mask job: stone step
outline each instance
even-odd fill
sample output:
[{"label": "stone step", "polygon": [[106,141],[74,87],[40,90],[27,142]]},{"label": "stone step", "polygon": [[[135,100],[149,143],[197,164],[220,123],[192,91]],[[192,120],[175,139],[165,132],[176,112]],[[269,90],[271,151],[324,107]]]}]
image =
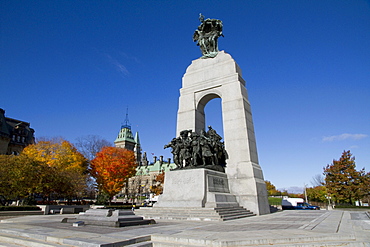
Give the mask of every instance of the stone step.
[{"label": "stone step", "polygon": [[[342,241],[339,241],[335,242],[328,242],[322,243],[324,242],[308,243],[295,243],[277,244],[273,244],[273,246],[277,247],[339,247],[337,246],[344,247],[365,247],[369,246],[367,242],[361,242],[363,243],[357,242]],[[181,244],[174,242],[158,242],[156,241],[152,243],[154,245],[150,245],[148,246],[161,247],[171,247],[175,246],[188,247],[195,247],[214,246],[222,246],[220,245],[209,245],[211,244],[205,245],[187,244],[183,243]],[[271,244],[267,245],[248,244],[246,245],[234,245],[237,246],[246,246],[253,247],[251,246],[266,247],[271,247],[272,245]]]},{"label": "stone step", "polygon": [[235,211],[219,212],[217,213],[220,215],[225,215],[240,214],[253,214],[252,212],[244,210],[235,210]]},{"label": "stone step", "polygon": [[256,216],[256,214],[250,214],[246,215],[242,215],[228,216],[222,218],[223,220],[224,221],[237,219],[249,217]]},{"label": "stone step", "polygon": [[141,219],[143,220],[133,221],[119,221],[119,227],[134,226],[138,225],[142,225],[155,224],[156,222],[154,220],[150,219]]},{"label": "stone step", "polygon": [[21,245],[12,244],[8,243],[4,243],[0,242],[0,247],[20,247]]},{"label": "stone step", "polygon": [[150,241],[146,241],[148,242],[144,242],[128,245],[125,246],[132,247],[153,247],[153,243]]},{"label": "stone step", "polygon": [[160,212],[169,213],[177,213],[179,212],[184,213],[200,214],[209,213],[220,214],[218,213],[237,212],[243,211],[247,212],[251,212],[250,211],[245,209],[246,208],[238,207],[231,207],[227,208],[142,208],[135,211],[137,215],[148,213]]},{"label": "stone step", "polygon": [[222,212],[235,211],[235,210],[238,211],[251,211],[246,209],[246,208],[239,206],[237,207],[220,207],[222,208],[218,207],[214,208],[214,210],[218,212]]},{"label": "stone step", "polygon": [[[265,247],[269,246],[290,247],[312,247],[322,247],[341,246],[350,247],[369,246],[364,243],[355,242],[355,238],[350,235],[333,235],[331,236],[318,236],[314,237],[310,236],[304,237],[280,238],[273,239],[269,238],[264,239],[263,236],[259,239],[242,240],[230,241],[227,246],[252,246]],[[207,239],[195,239],[184,237],[176,237],[160,235],[152,235],[151,239],[154,247],[165,247],[174,246],[189,247],[212,246],[224,246],[222,241],[215,241]]]},{"label": "stone step", "polygon": [[209,214],[218,215],[218,213],[214,210],[206,210],[202,211],[202,210],[197,211],[185,210],[151,210],[149,211],[138,211],[136,214],[140,216],[144,214],[180,214],[178,213],[185,214],[191,214],[196,215]]},{"label": "stone step", "polygon": [[205,217],[193,216],[186,217],[182,216],[169,216],[165,215],[157,216],[152,216],[151,214],[150,218],[156,220],[173,220],[182,221],[186,220],[191,221],[220,221],[220,218],[218,217],[211,217],[203,216]]},{"label": "stone step", "polygon": [[150,224],[155,224],[155,220],[145,219],[141,216],[134,215],[134,212],[128,210],[124,211],[120,210],[100,209],[93,209],[91,210],[87,210],[86,213],[79,214],[78,216],[71,218],[65,218],[60,222],[65,223],[73,223],[77,226],[76,222],[81,222],[81,225],[96,225],[114,227],[119,227]]},{"label": "stone step", "polygon": [[216,212],[220,215],[226,215],[241,214],[253,214],[252,212],[244,210],[232,210],[234,211],[230,211]]},{"label": "stone step", "polygon": [[230,220],[247,217],[254,216],[256,215],[242,207],[230,207],[228,208],[221,207],[217,208],[157,208],[143,209],[137,210],[137,214],[142,216],[146,218],[158,219],[169,220],[185,220],[208,221],[221,221]]},{"label": "stone step", "polygon": [[250,213],[252,212],[248,210],[234,209],[236,210],[221,211],[215,211],[219,214],[231,214],[236,212],[239,213]]},{"label": "stone step", "polygon": [[[0,247],[6,246],[7,247],[21,247],[19,246],[28,247],[66,247],[89,246],[93,247],[102,246],[117,246],[140,247],[152,247],[151,235],[136,237],[119,241],[117,238],[109,238],[109,237],[105,239],[107,242],[103,244],[98,241],[95,243],[89,239],[67,239],[47,236],[39,234],[28,233],[22,229],[20,232],[12,230],[4,230],[0,232]],[[63,244],[64,242],[69,244]]]},{"label": "stone step", "polygon": [[250,212],[235,212],[224,214],[216,214],[214,213],[208,214],[202,213],[204,214],[181,213],[181,212],[176,213],[156,212],[152,212],[154,213],[146,214],[141,214],[146,218],[157,219],[178,220],[195,220],[200,221],[198,220],[211,221],[221,221],[230,220],[248,217],[252,216],[256,215]]},{"label": "stone step", "polygon": [[196,214],[190,213],[185,213],[177,212],[179,213],[161,212],[152,212],[154,213],[146,214],[142,214],[145,218],[149,217],[162,216],[169,216],[174,217],[178,216],[187,217],[200,217],[204,216],[218,218],[225,218],[230,217],[228,218],[242,216],[246,217],[250,216],[254,216],[256,215],[251,212],[232,212],[225,214],[215,214],[217,213],[206,214],[204,213],[200,214],[194,213]]},{"label": "stone step", "polygon": [[72,246],[70,245],[65,245],[57,243],[52,243],[40,240],[41,239],[35,239],[18,235],[8,234],[4,233],[0,233],[0,246],[5,246],[9,247],[13,246],[17,246],[38,247],[61,247]]},{"label": "stone step", "polygon": [[135,215],[133,211],[131,210],[119,210],[119,216],[130,215]]},{"label": "stone step", "polygon": [[[272,246],[279,247],[339,247],[337,246],[344,247],[365,247],[369,246],[368,243],[362,242],[341,241],[335,241],[337,242],[321,242],[301,243],[297,244],[299,243],[293,244],[295,243],[287,244],[275,244]],[[271,245],[258,245],[258,247],[271,247]]]},{"label": "stone step", "polygon": [[33,215],[43,215],[44,213],[44,212],[40,210],[40,211],[35,210],[33,211],[0,211],[0,216],[16,216]]}]

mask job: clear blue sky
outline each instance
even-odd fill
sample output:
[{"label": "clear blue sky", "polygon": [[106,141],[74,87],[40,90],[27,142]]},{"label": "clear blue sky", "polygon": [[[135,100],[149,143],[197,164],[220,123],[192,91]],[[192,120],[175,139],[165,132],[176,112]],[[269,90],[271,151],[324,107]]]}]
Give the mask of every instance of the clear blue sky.
[{"label": "clear blue sky", "polygon": [[[91,134],[98,135],[113,143],[125,118],[127,106],[133,132],[139,131],[142,147],[151,159],[151,153],[170,157],[170,150],[164,150],[163,146],[175,136],[179,91],[183,74],[192,61],[201,56],[199,49],[192,40],[192,34],[199,24],[198,16],[201,12],[207,17],[223,20],[225,37],[219,39],[219,48],[232,55],[241,68],[246,81],[253,115],[260,163],[266,180],[270,180],[278,188],[303,187],[304,182],[309,185],[314,175],[322,173],[323,167],[339,157],[344,150],[350,150],[356,158],[357,167],[370,170],[370,9],[369,1],[328,1],[324,0],[304,1],[287,0],[277,1],[66,1],[34,1],[0,0],[0,107],[6,110],[6,116],[30,122],[35,131],[36,137],[50,137],[61,136],[74,143],[78,137]],[[206,108],[207,123],[222,133],[220,101],[212,100]]]}]

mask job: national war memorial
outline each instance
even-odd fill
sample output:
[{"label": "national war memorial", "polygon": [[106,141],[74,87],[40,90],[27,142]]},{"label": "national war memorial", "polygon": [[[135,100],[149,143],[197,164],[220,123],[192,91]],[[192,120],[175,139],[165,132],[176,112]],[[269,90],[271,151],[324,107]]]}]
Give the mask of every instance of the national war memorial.
[{"label": "national war memorial", "polygon": [[[222,21],[215,19],[204,19],[204,15],[200,15],[200,24],[193,35],[193,39],[200,48],[203,56],[191,62],[182,79],[182,87],[180,91],[176,136],[164,148],[171,148],[174,161],[178,168],[166,173],[163,193],[153,208],[140,209],[138,214],[149,218],[160,219],[174,219],[178,218],[194,220],[211,220],[215,210],[220,220],[244,217],[252,215],[261,215],[270,213],[267,192],[262,170],[259,164],[252,115],[245,82],[240,68],[233,58],[225,52],[218,49],[218,38],[223,36],[222,31]],[[206,131],[204,109],[208,102],[216,98],[221,98],[221,103],[224,141],[210,125]]]}]

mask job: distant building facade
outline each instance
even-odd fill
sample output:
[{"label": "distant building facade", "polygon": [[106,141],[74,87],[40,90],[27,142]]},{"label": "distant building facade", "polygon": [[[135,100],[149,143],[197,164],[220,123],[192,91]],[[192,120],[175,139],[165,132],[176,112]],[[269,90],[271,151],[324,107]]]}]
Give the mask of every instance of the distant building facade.
[{"label": "distant building facade", "polygon": [[129,202],[141,203],[144,197],[149,198],[152,196],[151,189],[153,185],[158,186],[159,182],[156,181],[156,177],[160,174],[176,168],[175,163],[170,163],[170,158],[167,162],[163,160],[162,155],[158,161],[154,156],[154,163],[146,165],[144,161],[144,165],[139,165],[136,170],[136,175],[130,178],[127,184],[127,187],[124,188],[122,192],[123,195],[127,195],[129,199],[126,200]]},{"label": "distant building facade", "polygon": [[30,123],[15,119],[11,118],[5,117],[5,110],[0,108],[0,154],[4,154],[9,155],[13,154],[16,155],[20,154],[25,147],[31,144],[35,143],[34,133],[34,129],[30,128]]}]

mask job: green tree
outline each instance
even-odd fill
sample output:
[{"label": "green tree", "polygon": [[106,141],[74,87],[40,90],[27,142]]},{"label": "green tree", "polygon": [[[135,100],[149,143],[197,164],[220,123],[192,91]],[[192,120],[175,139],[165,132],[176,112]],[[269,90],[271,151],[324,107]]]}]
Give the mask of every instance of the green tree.
[{"label": "green tree", "polygon": [[326,196],[327,194],[327,190],[325,186],[317,186],[310,188],[306,188],[307,196],[309,201],[322,202],[327,202]]},{"label": "green tree", "polygon": [[369,190],[368,183],[368,174],[366,174],[364,169],[358,171],[356,170],[355,159],[352,155],[349,150],[343,152],[339,160],[333,160],[333,164],[327,165],[324,169],[325,181],[327,190],[336,203],[349,203],[354,204],[355,201],[363,198],[367,194]]}]

